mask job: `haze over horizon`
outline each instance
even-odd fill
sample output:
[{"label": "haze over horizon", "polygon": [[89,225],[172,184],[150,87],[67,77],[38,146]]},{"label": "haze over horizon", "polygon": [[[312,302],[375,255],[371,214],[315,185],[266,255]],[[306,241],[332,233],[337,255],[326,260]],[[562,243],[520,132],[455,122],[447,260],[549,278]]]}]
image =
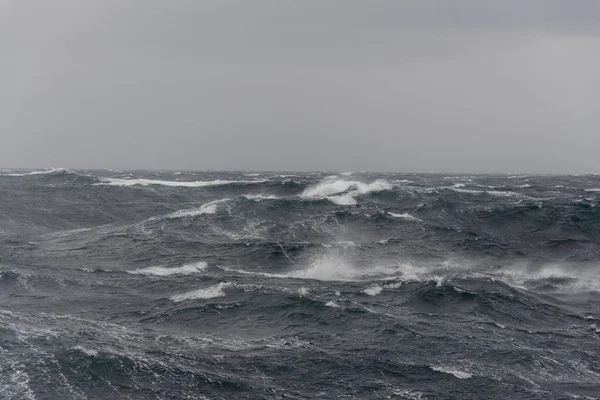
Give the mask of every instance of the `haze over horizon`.
[{"label": "haze over horizon", "polygon": [[600,35],[600,3],[595,1],[488,1],[463,0],[450,3],[430,1],[290,1],[258,0],[251,3],[238,1],[86,0],[26,1],[0,0],[0,48],[2,56],[0,110],[0,166],[8,168],[82,168],[204,170],[300,170],[487,173],[599,173]]}]

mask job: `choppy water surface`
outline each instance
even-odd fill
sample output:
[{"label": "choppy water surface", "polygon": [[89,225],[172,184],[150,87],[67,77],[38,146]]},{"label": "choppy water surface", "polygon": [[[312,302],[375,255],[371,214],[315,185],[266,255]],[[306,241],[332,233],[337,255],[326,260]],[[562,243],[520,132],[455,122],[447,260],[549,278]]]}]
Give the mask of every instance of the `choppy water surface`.
[{"label": "choppy water surface", "polygon": [[408,399],[557,398],[599,399],[600,385],[600,176],[353,174],[160,172],[136,171],[2,171],[0,177],[0,399],[186,398],[227,399],[389,398]]}]

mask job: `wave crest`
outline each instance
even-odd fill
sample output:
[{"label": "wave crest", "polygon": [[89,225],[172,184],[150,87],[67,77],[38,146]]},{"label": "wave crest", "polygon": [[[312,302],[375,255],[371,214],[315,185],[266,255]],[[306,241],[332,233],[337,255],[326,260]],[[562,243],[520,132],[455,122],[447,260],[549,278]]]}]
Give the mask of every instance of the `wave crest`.
[{"label": "wave crest", "polygon": [[208,264],[205,262],[197,262],[193,263],[174,268],[169,268],[156,266],[127,271],[130,274],[162,276],[179,275],[187,275],[202,272],[207,268]]},{"label": "wave crest", "polygon": [[327,199],[336,204],[341,205],[352,205],[356,204],[356,197],[362,195],[374,192],[378,192],[392,189],[393,185],[387,181],[380,179],[370,183],[366,183],[358,181],[338,180],[335,178],[329,178],[313,186],[306,188],[299,197],[309,199]]},{"label": "wave crest", "polygon": [[181,187],[194,188],[212,186],[217,186],[237,184],[255,184],[268,182],[266,179],[258,180],[223,180],[201,181],[178,181],[154,180],[141,178],[135,179],[125,179],[115,178],[99,177],[100,182],[99,185],[119,186],[128,187],[139,185],[140,186],[147,186],[154,185],[172,187]]},{"label": "wave crest", "polygon": [[230,282],[220,282],[219,284],[208,287],[209,288],[200,289],[172,296],[170,299],[175,302],[179,302],[187,300],[203,299],[207,299],[226,296],[225,295],[224,289],[234,285]]}]

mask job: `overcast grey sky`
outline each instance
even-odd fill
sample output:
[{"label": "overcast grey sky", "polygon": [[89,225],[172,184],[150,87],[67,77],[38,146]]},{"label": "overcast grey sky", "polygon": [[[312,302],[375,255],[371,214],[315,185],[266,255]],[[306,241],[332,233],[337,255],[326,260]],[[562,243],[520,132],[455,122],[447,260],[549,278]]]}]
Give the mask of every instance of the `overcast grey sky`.
[{"label": "overcast grey sky", "polygon": [[495,172],[600,173],[600,0],[513,0],[411,1],[347,0],[0,0],[0,167],[136,168],[169,169],[328,170]]}]

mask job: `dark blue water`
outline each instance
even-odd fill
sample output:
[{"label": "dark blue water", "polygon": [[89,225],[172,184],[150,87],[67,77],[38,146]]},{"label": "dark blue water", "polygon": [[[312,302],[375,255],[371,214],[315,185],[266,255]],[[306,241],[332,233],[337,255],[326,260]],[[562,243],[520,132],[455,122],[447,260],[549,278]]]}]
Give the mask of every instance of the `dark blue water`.
[{"label": "dark blue water", "polygon": [[352,174],[166,172],[140,171],[4,171],[0,177],[0,399],[307,399],[311,398],[484,399],[598,399],[600,394],[600,176]]}]

